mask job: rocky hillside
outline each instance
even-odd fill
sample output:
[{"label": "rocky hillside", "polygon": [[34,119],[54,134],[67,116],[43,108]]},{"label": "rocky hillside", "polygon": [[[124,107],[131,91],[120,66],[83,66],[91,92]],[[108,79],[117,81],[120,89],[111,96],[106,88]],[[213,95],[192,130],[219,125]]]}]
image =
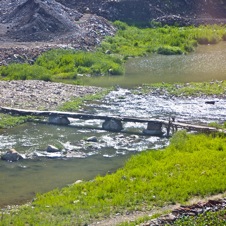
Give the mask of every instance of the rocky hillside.
[{"label": "rocky hillside", "polygon": [[[50,41],[65,40],[65,43],[75,40],[81,45],[84,40],[90,45],[97,45],[102,36],[110,35],[114,34],[114,29],[108,21],[101,17],[90,15],[84,17],[84,14],[73,8],[69,8],[54,0],[19,0],[15,1],[11,0],[1,0],[0,11],[0,40],[25,41]],[[98,26],[99,23],[102,26]]]},{"label": "rocky hillside", "polygon": [[65,47],[88,50],[99,44],[103,38],[114,34],[116,30],[109,21],[120,20],[133,23],[141,23],[146,24],[153,20],[159,21],[166,24],[174,24],[175,22],[181,25],[212,23],[226,23],[226,0],[0,0],[0,65],[4,65],[13,62],[32,62],[35,57],[42,52],[52,48]]},{"label": "rocky hillside", "polygon": [[121,20],[129,22],[148,22],[154,19],[161,17],[165,17],[169,15],[174,15],[181,16],[186,18],[197,19],[209,22],[211,18],[212,19],[226,18],[226,0],[56,0],[69,7],[74,8],[84,13],[88,11],[104,17],[110,20]]}]

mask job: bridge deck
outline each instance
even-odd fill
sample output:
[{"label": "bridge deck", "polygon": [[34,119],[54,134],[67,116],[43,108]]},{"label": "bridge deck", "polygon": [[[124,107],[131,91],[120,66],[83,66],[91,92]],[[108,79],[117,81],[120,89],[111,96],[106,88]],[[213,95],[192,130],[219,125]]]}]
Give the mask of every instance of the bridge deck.
[{"label": "bridge deck", "polygon": [[123,122],[134,122],[145,123],[152,122],[163,123],[161,124],[169,128],[169,123],[171,127],[179,128],[183,128],[189,130],[197,131],[214,132],[221,132],[226,133],[226,130],[219,129],[212,127],[207,126],[190,124],[181,122],[177,122],[171,121],[152,118],[142,118],[123,116],[115,116],[111,115],[107,116],[90,114],[80,113],[69,112],[55,111],[45,111],[31,110],[19,109],[4,107],[0,107],[0,113],[4,113],[14,115],[29,116],[27,115],[36,116],[46,116],[44,117],[53,116],[58,116],[88,120],[93,119],[108,120],[112,119],[119,120]]}]

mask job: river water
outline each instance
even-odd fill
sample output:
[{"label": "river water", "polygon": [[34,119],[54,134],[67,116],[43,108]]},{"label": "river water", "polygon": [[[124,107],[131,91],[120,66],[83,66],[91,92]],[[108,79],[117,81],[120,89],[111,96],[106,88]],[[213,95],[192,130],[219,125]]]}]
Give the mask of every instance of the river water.
[{"label": "river water", "polygon": [[[0,151],[9,148],[14,148],[26,157],[26,159],[13,163],[0,161],[0,205],[2,207],[8,204],[22,203],[33,198],[35,193],[40,193],[48,191],[57,187],[62,187],[81,179],[86,180],[92,179],[97,175],[103,175],[108,172],[112,172],[121,167],[130,156],[147,149],[157,149],[166,146],[169,141],[165,138],[142,136],[142,130],[146,128],[146,125],[141,123],[125,123],[124,126],[125,133],[111,133],[99,129],[102,122],[98,120],[88,120],[86,121],[71,119],[71,126],[58,126],[42,124],[35,122],[30,122],[11,129],[0,131]],[[200,47],[196,53],[183,56],[165,56],[155,55],[148,58],[131,59],[126,66],[126,76],[120,77],[116,84],[124,87],[111,92],[102,100],[89,103],[81,110],[86,113],[90,113],[102,115],[120,115],[141,117],[150,117],[164,119],[168,119],[169,116],[176,116],[176,119],[185,122],[204,124],[211,122],[221,122],[225,121],[226,115],[226,100],[214,98],[210,100],[216,100],[216,105],[211,105],[205,104],[205,100],[201,98],[171,98],[164,96],[154,96],[150,94],[142,95],[125,88],[126,83],[130,87],[138,84],[163,81],[168,82],[208,81],[211,79],[226,79],[226,46],[224,42],[219,45]],[[49,144],[54,145],[60,144],[66,152],[70,150],[71,156],[65,157],[63,153],[52,154],[46,153],[46,149]],[[86,139],[93,136],[96,136],[97,142],[90,142]],[[112,81],[109,82],[109,78],[104,78],[107,80],[101,85],[112,85]]]},{"label": "river water", "polygon": [[202,45],[197,48],[196,51],[187,55],[178,55],[170,56],[154,54],[150,56],[139,58],[130,58],[126,64],[126,69],[125,76],[110,76],[107,78],[101,77],[95,78],[97,79],[83,78],[86,84],[100,86],[110,86],[119,85],[124,88],[133,87],[137,85],[148,83],[165,82],[169,83],[180,82],[198,82],[216,80],[225,80],[226,74],[226,42],[222,42],[216,45]]}]

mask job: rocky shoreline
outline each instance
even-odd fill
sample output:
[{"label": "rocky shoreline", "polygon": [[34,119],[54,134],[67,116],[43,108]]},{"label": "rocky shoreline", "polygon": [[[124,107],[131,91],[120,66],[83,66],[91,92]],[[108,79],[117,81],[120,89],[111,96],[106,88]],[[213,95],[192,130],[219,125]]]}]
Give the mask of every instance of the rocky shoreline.
[{"label": "rocky shoreline", "polygon": [[27,80],[23,81],[17,80],[19,81],[0,81],[0,102],[2,107],[8,107],[24,109],[54,110],[62,104],[73,99],[74,98],[83,97],[86,95],[91,95],[103,91],[103,88],[97,87],[72,85],[60,83],[48,82],[41,81],[35,80]]}]

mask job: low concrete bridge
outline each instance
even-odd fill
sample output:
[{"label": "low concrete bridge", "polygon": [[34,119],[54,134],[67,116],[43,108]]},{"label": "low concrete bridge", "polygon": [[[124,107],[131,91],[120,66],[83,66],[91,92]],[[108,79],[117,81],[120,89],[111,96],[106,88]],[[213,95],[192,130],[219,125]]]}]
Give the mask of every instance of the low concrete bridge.
[{"label": "low concrete bridge", "polygon": [[122,122],[130,122],[147,123],[147,129],[144,129],[143,132],[144,134],[149,135],[159,136],[163,135],[162,127],[165,126],[166,130],[166,136],[170,136],[170,133],[174,133],[179,128],[185,129],[189,131],[210,132],[221,132],[226,133],[226,130],[218,129],[213,127],[198,125],[189,124],[180,122],[176,122],[174,118],[169,118],[169,120],[165,120],[150,118],[135,117],[121,116],[107,116],[90,114],[70,112],[54,111],[46,111],[30,110],[10,108],[4,107],[0,107],[0,113],[11,114],[9,115],[26,116],[38,116],[49,117],[49,123],[53,124],[64,125],[69,125],[70,123],[69,118],[73,118],[87,120],[96,119],[103,120],[102,129],[109,131],[119,132],[123,130]]}]

